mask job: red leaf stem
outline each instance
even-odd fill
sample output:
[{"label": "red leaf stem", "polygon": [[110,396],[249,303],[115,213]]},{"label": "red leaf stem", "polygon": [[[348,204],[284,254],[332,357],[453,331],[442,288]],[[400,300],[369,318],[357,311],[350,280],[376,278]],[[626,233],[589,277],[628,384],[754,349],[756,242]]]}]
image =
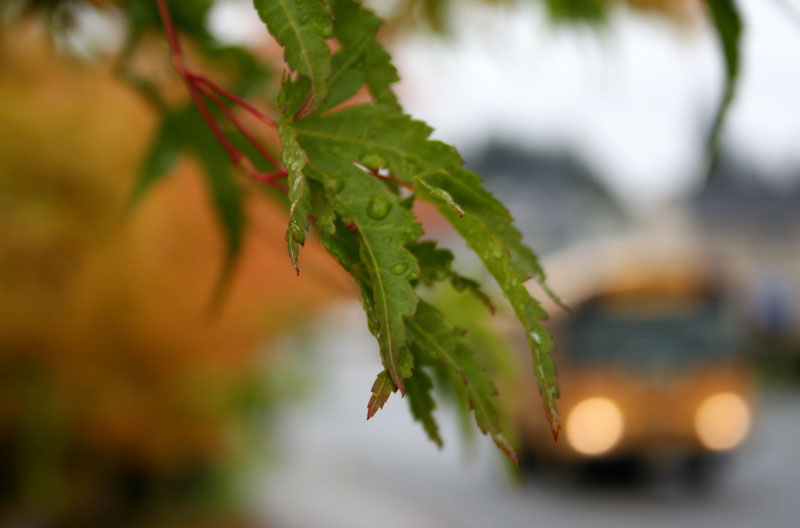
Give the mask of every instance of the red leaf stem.
[{"label": "red leaf stem", "polygon": [[256,150],[276,169],[280,169],[281,165],[277,160],[245,126],[240,122],[227,105],[212,91],[206,89],[201,92],[213,102],[226,117],[239,131]]},{"label": "red leaf stem", "polygon": [[[217,93],[243,108],[263,123],[274,128],[276,126],[275,121],[269,118],[245,101],[229,91],[219,86],[206,77],[192,71],[186,64],[175,27],[166,0],[156,0],[171,52],[173,64],[186,85],[192,99],[209,128],[235,165],[243,167],[250,177],[288,193],[288,189],[276,180],[286,175],[286,171],[270,152],[266,149],[238,119],[217,95]],[[236,148],[222,130],[204,101],[203,96],[211,100],[226,117],[253,146],[278,172],[270,174],[260,173],[248,158]]]}]

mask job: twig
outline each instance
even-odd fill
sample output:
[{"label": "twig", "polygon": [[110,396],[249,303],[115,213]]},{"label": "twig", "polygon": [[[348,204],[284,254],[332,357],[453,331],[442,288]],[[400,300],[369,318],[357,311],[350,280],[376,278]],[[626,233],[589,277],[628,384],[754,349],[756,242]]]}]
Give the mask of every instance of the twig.
[{"label": "twig", "polygon": [[[275,187],[286,193],[289,191],[276,179],[285,176],[286,171],[268,150],[264,148],[223,102],[218,98],[217,93],[240,106],[268,126],[275,127],[275,121],[267,117],[250,104],[227,90],[219,86],[204,76],[194,72],[187,66],[166,0],[156,0],[171,52],[173,64],[186,85],[192,99],[210,130],[236,166],[242,167],[249,176],[256,180]],[[222,130],[204,101],[203,96],[211,100],[235,127],[278,172],[269,174],[259,172],[248,158],[236,148]]]},{"label": "twig", "polygon": [[267,116],[243,99],[215,83],[206,77],[192,72],[187,72],[197,83],[202,84],[238,105],[262,122],[267,125],[274,128],[277,126],[275,121]]},{"label": "twig", "polygon": [[206,89],[202,91],[203,95],[210,99],[247,140],[274,168],[278,169],[282,166],[269,151],[252,134],[237,118],[233,113],[215,93]]}]

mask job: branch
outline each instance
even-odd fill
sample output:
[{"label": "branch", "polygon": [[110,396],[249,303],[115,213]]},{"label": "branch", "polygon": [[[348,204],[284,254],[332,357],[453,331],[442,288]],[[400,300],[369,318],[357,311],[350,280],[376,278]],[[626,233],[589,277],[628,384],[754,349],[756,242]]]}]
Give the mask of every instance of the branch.
[{"label": "branch", "polygon": [[250,132],[236,117],[233,113],[213,91],[206,89],[201,92],[213,102],[226,117],[239,131],[256,150],[266,159],[267,159],[274,168],[278,169],[282,166],[275,158]]},{"label": "branch", "polygon": [[273,128],[277,127],[276,122],[265,115],[249,103],[236,95],[215,83],[206,77],[195,73],[187,72],[189,76],[198,83],[204,85],[243,108],[263,123]]},{"label": "branch", "polygon": [[[285,186],[276,181],[285,175],[286,171],[270,152],[264,148],[223,102],[215,94],[219,94],[245,109],[263,123],[274,128],[276,126],[275,121],[267,117],[250,104],[227,90],[219,86],[206,77],[194,72],[187,66],[166,0],[156,0],[171,52],[173,64],[186,85],[192,99],[210,130],[236,166],[243,167],[246,173],[254,179],[275,187],[288,194]],[[259,172],[248,158],[236,148],[222,130],[204,101],[203,96],[209,98],[239,131],[278,172],[270,174]]]}]

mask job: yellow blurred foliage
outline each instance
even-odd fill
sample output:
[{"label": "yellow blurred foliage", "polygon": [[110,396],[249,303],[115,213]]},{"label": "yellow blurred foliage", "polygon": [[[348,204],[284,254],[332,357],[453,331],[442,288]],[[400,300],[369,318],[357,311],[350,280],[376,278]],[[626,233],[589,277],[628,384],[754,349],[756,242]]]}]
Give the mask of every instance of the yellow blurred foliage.
[{"label": "yellow blurred foliage", "polygon": [[[218,457],[236,419],[231,401],[238,386],[251,380],[256,360],[263,364],[268,339],[308,317],[314,308],[353,289],[333,261],[313,242],[301,252],[302,277],[295,276],[285,249],[286,214],[281,206],[250,192],[250,224],[241,261],[222,312],[213,318],[205,312],[223,256],[223,243],[196,165],[184,161],[175,174],[157,186],[131,215],[124,215],[124,204],[156,118],[135,93],[112,78],[110,66],[91,66],[52,55],[41,32],[31,26],[3,33],[0,42],[0,314],[0,436],[3,442],[20,443],[29,457],[38,458],[37,445],[51,445],[66,457],[82,457],[112,469],[117,462],[134,465],[154,474],[169,474],[186,466]],[[29,443],[30,435],[45,437]]]}]

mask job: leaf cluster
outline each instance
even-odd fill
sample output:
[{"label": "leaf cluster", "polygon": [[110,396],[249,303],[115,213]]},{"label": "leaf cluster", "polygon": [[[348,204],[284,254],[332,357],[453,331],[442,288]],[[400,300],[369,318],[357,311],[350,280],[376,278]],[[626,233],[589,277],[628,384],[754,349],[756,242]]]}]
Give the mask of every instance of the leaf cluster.
[{"label": "leaf cluster", "polygon": [[[452,224],[496,280],[524,328],[533,357],[537,378],[554,434],[559,430],[555,369],[550,353],[554,345],[540,322],[547,315],[522,283],[531,277],[544,282],[544,276],[535,254],[523,244],[506,208],[482,187],[479,177],[463,168],[463,160],[453,147],[430,139],[430,127],[403,114],[391,87],[398,77],[389,55],[376,38],[381,20],[355,0],[255,0],[256,8],[273,36],[283,45],[289,74],[284,76],[279,97],[282,161],[289,174],[290,223],[287,233],[289,253],[295,266],[308,229],[313,225],[327,249],[358,284],[370,328],[379,344],[383,369],[376,378],[368,406],[368,418],[374,415],[396,391],[407,398],[413,415],[437,444],[442,444],[432,412],[434,408],[431,375],[437,369],[445,369],[463,381],[478,427],[508,453],[513,453],[501,435],[495,400],[496,388],[471,349],[462,341],[463,331],[450,325],[442,312],[418,297],[417,288],[443,281],[474,294],[492,306],[476,282],[451,271],[453,255],[430,241],[420,241],[424,233],[413,212],[413,203],[418,200],[434,206]],[[364,87],[370,93],[373,103],[341,107]],[[336,40],[336,52],[331,52],[330,40]]]}]

